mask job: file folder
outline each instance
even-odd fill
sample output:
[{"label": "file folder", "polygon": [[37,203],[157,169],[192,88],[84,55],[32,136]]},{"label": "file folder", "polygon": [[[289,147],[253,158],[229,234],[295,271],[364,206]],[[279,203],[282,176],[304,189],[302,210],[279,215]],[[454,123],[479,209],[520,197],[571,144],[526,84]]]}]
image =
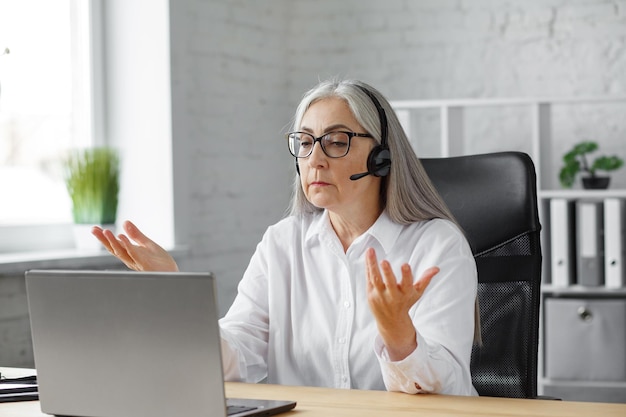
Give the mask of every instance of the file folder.
[{"label": "file folder", "polygon": [[4,379],[0,379],[0,403],[5,402],[30,401],[38,399],[38,387],[36,377],[28,377],[26,378]]},{"label": "file folder", "polygon": [[574,283],[575,271],[575,237],[574,233],[575,227],[575,207],[573,202],[566,199],[555,198],[550,200],[550,231],[551,241],[550,245],[551,253],[551,273],[552,285],[560,287],[566,287]]},{"label": "file folder", "polygon": [[604,220],[603,201],[577,200],[576,205],[577,267],[578,284],[585,286],[599,286],[604,285]]},{"label": "file folder", "polygon": [[626,204],[623,199],[615,198],[606,198],[604,201],[604,224],[605,260],[604,264],[605,274],[605,286],[608,288],[621,288],[626,286],[626,280],[624,276],[626,272],[625,264],[626,254]]}]

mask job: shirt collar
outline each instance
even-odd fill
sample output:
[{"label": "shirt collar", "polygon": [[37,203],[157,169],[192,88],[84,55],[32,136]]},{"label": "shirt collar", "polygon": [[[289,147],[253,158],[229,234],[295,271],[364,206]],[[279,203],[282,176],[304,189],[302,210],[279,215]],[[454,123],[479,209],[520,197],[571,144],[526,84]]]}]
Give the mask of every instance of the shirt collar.
[{"label": "shirt collar", "polygon": [[[372,226],[360,237],[357,240],[365,239],[370,236],[378,241],[383,248],[385,252],[389,252],[397,240],[403,226],[391,220],[386,211],[383,212]],[[305,239],[308,240],[316,236],[321,236],[331,234],[336,235],[330,222],[328,211],[325,210],[317,215],[316,215],[307,231]]]},{"label": "shirt collar", "polygon": [[398,238],[398,237],[402,230],[403,226],[392,221],[385,210],[371,227],[365,232],[363,237],[369,235],[379,242],[385,252],[390,252]]},{"label": "shirt collar", "polygon": [[313,219],[306,233],[305,240],[309,240],[316,236],[320,236],[326,234],[330,232],[334,233],[334,230],[332,228],[327,210],[322,210],[324,211],[317,212],[311,215]]}]

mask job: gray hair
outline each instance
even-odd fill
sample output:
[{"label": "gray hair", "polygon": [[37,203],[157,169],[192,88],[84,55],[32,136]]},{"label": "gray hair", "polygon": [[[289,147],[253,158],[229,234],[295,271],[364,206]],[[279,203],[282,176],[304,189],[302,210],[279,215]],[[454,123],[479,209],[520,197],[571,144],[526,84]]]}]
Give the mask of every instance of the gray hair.
[{"label": "gray hair", "polygon": [[[374,88],[357,80],[331,80],[322,82],[306,93],[297,108],[294,119],[293,130],[299,130],[303,115],[313,103],[326,98],[335,97],[344,99],[360,125],[379,143],[381,142],[381,124],[378,111],[371,99],[359,86],[368,90],[377,98],[384,110],[388,121],[388,145],[392,161],[389,175],[382,178],[380,191],[383,206],[394,223],[407,224],[435,218],[447,219],[457,223],[431,182],[413,149],[394,111],[388,101]],[[298,175],[296,175],[293,185],[294,189],[289,212],[293,215],[321,211],[306,199]]]}]

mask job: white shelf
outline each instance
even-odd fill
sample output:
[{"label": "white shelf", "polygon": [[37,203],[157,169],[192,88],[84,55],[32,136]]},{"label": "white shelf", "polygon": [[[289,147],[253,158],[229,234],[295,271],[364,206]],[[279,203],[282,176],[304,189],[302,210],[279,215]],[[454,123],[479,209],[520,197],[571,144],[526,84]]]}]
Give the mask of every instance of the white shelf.
[{"label": "white shelf", "polygon": [[562,198],[569,199],[580,199],[584,198],[593,199],[616,198],[626,198],[626,190],[617,189],[597,190],[587,190],[578,189],[574,190],[542,190],[538,191],[538,197],[541,199]]},{"label": "white shelf", "polygon": [[541,379],[541,383],[545,385],[561,386],[566,387],[578,387],[593,388],[591,387],[600,388],[607,388],[622,389],[626,390],[626,381],[594,381],[572,380],[560,380],[545,378]]},{"label": "white shelf", "polygon": [[579,296],[587,298],[600,296],[603,297],[617,297],[621,298],[626,297],[626,288],[608,288],[599,286],[597,287],[593,287],[577,285],[573,285],[568,287],[561,287],[550,285],[542,285],[541,292],[544,294],[555,296]]},{"label": "white shelf", "polygon": [[401,100],[391,101],[390,103],[394,109],[419,109],[449,107],[479,107],[502,106],[518,105],[555,104],[593,103],[616,102],[626,102],[626,96],[618,95],[614,96],[592,96],[570,97],[529,97],[507,98],[488,98],[466,99],[461,98],[453,99],[427,100]]},{"label": "white shelf", "polygon": [[626,382],[604,381],[570,381],[546,379],[539,381],[541,389],[540,393],[549,397],[572,401],[580,401],[610,403],[622,403],[626,402]]}]

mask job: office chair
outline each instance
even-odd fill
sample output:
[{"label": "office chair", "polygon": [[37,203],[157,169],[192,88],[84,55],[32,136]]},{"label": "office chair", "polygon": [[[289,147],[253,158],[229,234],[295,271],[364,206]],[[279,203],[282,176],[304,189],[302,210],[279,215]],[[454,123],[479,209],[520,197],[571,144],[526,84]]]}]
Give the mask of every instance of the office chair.
[{"label": "office chair", "polygon": [[517,152],[495,153],[444,158],[421,159],[422,164],[440,194],[464,231],[474,254],[478,272],[478,297],[480,309],[482,344],[475,344],[472,351],[471,366],[473,384],[481,396],[537,398],[537,373],[541,268],[540,225],[538,215],[535,168],[528,154]]}]

